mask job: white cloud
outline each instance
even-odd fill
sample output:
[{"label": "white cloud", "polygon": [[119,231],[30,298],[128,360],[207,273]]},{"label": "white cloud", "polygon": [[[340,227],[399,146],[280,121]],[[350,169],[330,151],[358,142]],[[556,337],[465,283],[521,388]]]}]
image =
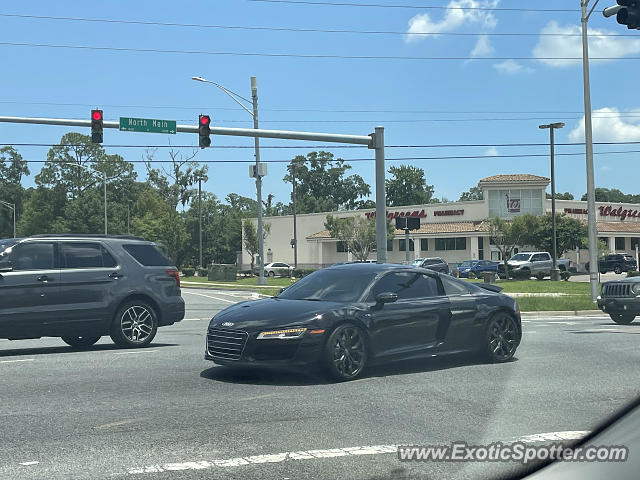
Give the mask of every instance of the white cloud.
[{"label": "white cloud", "polygon": [[529,73],[533,72],[533,69],[526,67],[514,60],[509,59],[502,62],[494,64],[493,67],[501,73],[505,74],[512,75],[520,73]]},{"label": "white cloud", "polygon": [[478,40],[470,55],[473,57],[486,56],[492,54],[495,50],[490,41],[489,37],[486,35],[481,35]]},{"label": "white cloud", "polygon": [[[635,118],[631,117],[631,121],[621,116],[621,112],[615,108],[606,107],[593,111],[592,116],[592,129],[594,142],[611,142],[640,141],[640,118]],[[578,124],[569,134],[569,140],[572,142],[584,142],[584,116]]]},{"label": "white cloud", "polygon": [[485,156],[495,156],[499,154],[498,150],[494,147],[489,147],[484,153]]},{"label": "white cloud", "polygon": [[601,165],[600,170],[603,171],[607,172],[612,171],[612,168],[608,166],[604,165],[606,166],[602,166]]},{"label": "white cloud", "polygon": [[[541,34],[559,34],[564,36],[541,35],[532,53],[540,62],[553,67],[563,67],[580,65],[582,56],[581,28],[577,25],[560,26],[557,21],[551,21],[541,30]],[[627,37],[608,37],[602,35],[614,32],[599,29],[589,28],[589,58],[604,57],[620,58],[629,55],[640,53],[640,39],[631,39]],[[580,60],[569,60],[565,58],[577,58]],[[599,62],[594,58],[593,62]]]},{"label": "white cloud", "polygon": [[481,10],[470,10],[467,8],[477,8],[481,7],[490,8],[496,7],[500,0],[451,0],[447,6],[453,8],[445,11],[442,19],[438,21],[434,21],[429,14],[417,14],[409,20],[407,34],[404,41],[411,42],[422,40],[428,37],[435,36],[440,33],[453,32],[464,25],[471,24],[479,24],[486,29],[494,29],[497,23],[497,20],[491,11]]}]

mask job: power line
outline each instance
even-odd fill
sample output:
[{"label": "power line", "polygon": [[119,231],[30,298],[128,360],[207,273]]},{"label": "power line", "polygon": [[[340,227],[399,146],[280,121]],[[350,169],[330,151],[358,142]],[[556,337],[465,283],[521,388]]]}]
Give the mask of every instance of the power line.
[{"label": "power line", "polygon": [[[116,19],[77,17],[66,17],[0,13],[0,17],[62,21],[131,25],[211,29],[221,29],[251,31],[263,31],[307,33],[350,34],[373,35],[403,35],[427,36],[432,35],[455,36],[535,36],[564,37],[581,36],[581,33],[554,33],[532,32],[415,32],[384,30],[335,29],[288,27],[258,26],[189,23],[151,21]],[[591,34],[592,37],[637,37],[633,35],[621,33],[599,34]]]},{"label": "power line", "polygon": [[[351,55],[329,54],[305,54],[283,53],[251,52],[234,52],[194,50],[162,49],[122,47],[89,46],[85,45],[71,45],[40,43],[16,42],[1,41],[0,45],[7,46],[30,47],[98,51],[149,53],[176,54],[253,57],[280,58],[323,59],[374,60],[439,61],[466,61],[471,58],[467,56],[460,57],[448,56],[435,57],[431,56],[402,56],[380,55]],[[569,61],[581,61],[582,57],[485,57],[473,57],[474,60],[502,61],[506,60]],[[640,57],[591,57],[591,60],[640,60]]]},{"label": "power line", "polygon": [[547,9],[499,7],[482,7],[444,6],[422,5],[386,4],[360,3],[338,2],[300,0],[299,0],[246,0],[252,2],[286,4],[324,6],[340,6],[353,7],[384,8],[409,9],[426,9],[449,10],[492,11],[529,12],[568,12],[575,13],[581,11],[576,9]]}]

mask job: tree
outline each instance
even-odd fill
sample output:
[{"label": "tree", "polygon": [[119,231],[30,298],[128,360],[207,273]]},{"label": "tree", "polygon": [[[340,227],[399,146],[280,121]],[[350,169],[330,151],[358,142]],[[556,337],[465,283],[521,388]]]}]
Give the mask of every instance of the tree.
[{"label": "tree", "polygon": [[28,164],[16,150],[10,146],[6,146],[0,149],[0,200],[10,203],[15,204],[15,213],[8,208],[0,207],[0,238],[5,237],[11,237],[13,234],[13,215],[20,219],[23,210],[24,194],[24,190],[21,183],[23,176],[29,174]]},{"label": "tree", "polygon": [[339,158],[335,160],[333,154],[323,151],[310,153],[306,156],[296,156],[287,167],[288,172],[282,180],[291,184],[295,175],[296,187],[296,207],[297,213],[311,213],[341,210],[352,210],[357,209],[362,205],[363,199],[371,194],[371,189],[361,176],[356,174],[345,176],[352,167]]},{"label": "tree", "polygon": [[470,201],[483,200],[483,191],[480,187],[476,186],[477,187],[472,187],[467,191],[462,193],[458,201]]},{"label": "tree", "polygon": [[[259,253],[258,235],[255,227],[249,219],[245,219],[242,224],[243,228],[243,240],[244,246],[251,258],[251,271],[253,271],[254,265],[254,256]],[[271,225],[268,223],[263,223],[263,241],[269,234]]]},{"label": "tree", "polygon": [[385,180],[387,206],[398,206],[413,205],[433,203],[432,200],[434,189],[433,185],[427,185],[424,175],[424,170],[410,165],[402,165],[397,167],[393,166],[388,169],[393,178]]},{"label": "tree", "polygon": [[[563,215],[556,215],[556,242],[557,258],[567,251],[577,248],[583,248],[586,243],[587,233],[587,226],[579,220]],[[532,243],[537,249],[549,252],[552,256],[552,215],[550,213],[538,218],[538,225],[532,236]]]},{"label": "tree", "polygon": [[251,198],[247,197],[234,193],[229,193],[225,199],[231,206],[233,210],[239,213],[242,218],[251,217],[257,217],[257,201]]},{"label": "tree", "polygon": [[[556,192],[555,195],[556,200],[574,200],[574,196],[569,192],[561,193]],[[551,200],[552,196],[550,193],[546,193],[546,198]]]},{"label": "tree", "polygon": [[[369,255],[376,247],[376,230],[375,219],[367,219],[363,216],[353,216],[342,218],[327,215],[325,226],[329,231],[332,237],[342,242],[351,253],[355,256],[358,261],[363,261],[368,259]],[[390,240],[394,237],[395,229],[389,220],[387,220],[387,235]]]},{"label": "tree", "polygon": [[[640,202],[640,195],[626,194],[617,189],[599,188],[595,188],[595,200],[599,202],[624,203],[636,203]],[[582,202],[587,200],[587,194],[585,193],[581,198]]]},{"label": "tree", "polygon": [[489,229],[490,241],[497,247],[501,254],[504,262],[505,274],[509,275],[507,262],[516,246],[526,245],[531,243],[532,235],[537,229],[538,221],[538,217],[528,214],[516,217],[512,220],[508,221],[495,217],[490,220]]}]

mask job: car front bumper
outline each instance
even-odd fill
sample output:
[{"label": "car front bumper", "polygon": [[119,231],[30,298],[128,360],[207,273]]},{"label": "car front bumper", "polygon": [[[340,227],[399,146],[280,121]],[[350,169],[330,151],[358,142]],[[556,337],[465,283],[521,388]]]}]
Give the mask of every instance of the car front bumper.
[{"label": "car front bumper", "polygon": [[597,297],[597,304],[599,309],[606,313],[633,313],[640,314],[640,298],[636,297]]}]

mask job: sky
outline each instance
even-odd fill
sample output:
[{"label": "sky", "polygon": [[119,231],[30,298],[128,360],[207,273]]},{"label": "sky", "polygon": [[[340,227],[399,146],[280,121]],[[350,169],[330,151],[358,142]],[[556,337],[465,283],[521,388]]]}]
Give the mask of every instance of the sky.
[{"label": "sky", "polygon": [[[538,128],[542,123],[565,122],[565,128],[556,132],[557,144],[584,142],[584,113],[581,60],[581,53],[579,0],[396,0],[319,2],[365,4],[370,6],[321,5],[299,2],[232,0],[166,2],[162,0],[91,2],[82,1],[4,2],[0,8],[0,115],[89,119],[91,107],[102,107],[106,121],[126,117],[158,118],[195,126],[199,113],[210,114],[214,126],[252,128],[252,117],[215,86],[190,80],[200,75],[250,99],[250,76],[257,76],[261,128],[369,135],[378,124],[385,127],[387,165],[411,164],[423,169],[438,198],[453,201],[484,177],[504,173],[530,173],[549,177],[549,132]],[[595,185],[637,194],[640,145],[619,142],[640,142],[640,98],[630,86],[640,73],[640,34],[601,16],[604,1],[590,18],[590,46],[594,141],[618,143],[595,146]],[[283,182],[287,160],[320,148],[346,160],[375,190],[373,150],[312,142],[262,139],[261,160],[269,162],[262,192],[275,194],[275,201],[289,202],[290,185]],[[222,198],[231,193],[255,197],[255,185],[247,170],[253,157],[252,138],[214,136],[211,149],[199,150],[194,160],[209,163],[209,179],[204,188]],[[139,163],[148,145],[156,146],[154,161],[168,160],[168,145],[188,156],[198,141],[196,134],[165,135],[104,130],[106,151]],[[556,189],[580,197],[586,190],[584,145],[556,146]],[[0,123],[0,144],[57,143],[68,130],[89,134],[89,129]],[[49,147],[17,146],[33,172],[24,185],[31,186]],[[146,177],[143,163],[135,164],[141,180]],[[304,31],[300,30],[348,30],[360,33]]]}]

